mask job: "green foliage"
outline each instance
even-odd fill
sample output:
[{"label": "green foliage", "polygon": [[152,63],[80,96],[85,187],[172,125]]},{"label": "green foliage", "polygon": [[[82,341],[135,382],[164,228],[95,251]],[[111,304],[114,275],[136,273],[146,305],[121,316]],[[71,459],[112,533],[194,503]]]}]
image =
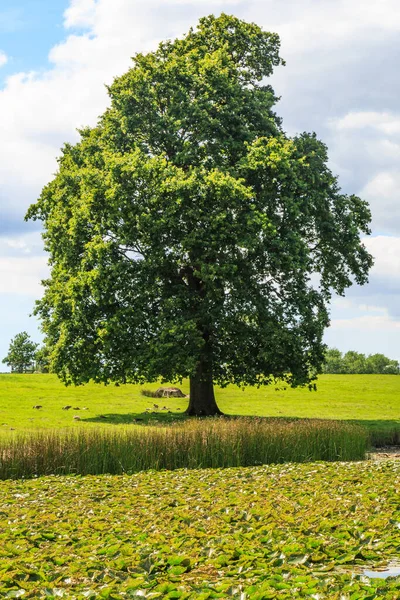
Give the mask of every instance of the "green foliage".
[{"label": "green foliage", "polygon": [[215,599],[255,600],[304,598],[326,600],[398,600],[400,587],[399,579],[374,579],[362,575],[365,568],[375,569],[397,559],[400,544],[399,477],[399,463],[376,464],[370,463],[319,463],[246,468],[151,472],[128,476],[49,477],[33,480],[0,482],[1,545],[0,550],[0,597],[102,599],[142,598],[194,600]]},{"label": "green foliage", "polygon": [[389,359],[383,354],[377,353],[366,357],[366,373],[399,374],[400,372],[400,366],[398,361]]},{"label": "green foliage", "polygon": [[36,371],[42,373],[49,373],[50,369],[50,349],[47,345],[43,345],[36,351],[35,355]]},{"label": "green foliage", "polygon": [[2,362],[11,367],[12,371],[19,373],[23,373],[30,369],[34,369],[35,352],[38,346],[38,345],[31,340],[27,332],[23,332],[19,333],[11,340],[8,353]]},{"label": "green foliage", "polygon": [[[289,139],[273,109],[277,97],[265,80],[280,63],[278,36],[231,16],[206,17],[182,39],[161,43],[156,52],[135,55],[132,68],[109,87],[111,105],[95,128],[82,130],[80,143],[64,146],[56,177],[44,189],[38,202],[29,209],[27,217],[43,220],[45,246],[51,258],[52,271],[42,300],[35,307],[52,350],[52,367],[66,383],[109,382],[179,381],[188,376],[196,383],[209,382],[208,392],[211,396],[212,384],[265,385],[277,377],[297,386],[311,380],[323,361],[322,333],[328,324],[327,304],[333,290],[341,295],[353,281],[364,284],[372,261],[359,237],[369,233],[370,212],[367,204],[355,196],[343,195],[327,165],[327,148],[311,133]],[[216,405],[194,407],[198,414],[216,410]],[[190,399],[202,400],[195,384]]]},{"label": "green foliage", "polygon": [[234,467],[274,463],[348,460],[364,460],[369,439],[366,430],[360,426],[332,421],[271,420],[252,418],[211,418],[205,422],[197,420],[177,423],[168,427],[142,427],[109,431],[87,430],[66,432],[60,431],[50,431],[33,434],[18,434],[10,438],[0,438],[0,479],[29,477],[53,474],[119,474],[151,469],[158,470],[183,468]]},{"label": "green foliage", "polygon": [[400,366],[398,361],[389,359],[385,355],[378,353],[365,356],[364,354],[353,351],[348,351],[343,355],[338,349],[335,348],[326,350],[322,372],[330,374],[400,374]]}]

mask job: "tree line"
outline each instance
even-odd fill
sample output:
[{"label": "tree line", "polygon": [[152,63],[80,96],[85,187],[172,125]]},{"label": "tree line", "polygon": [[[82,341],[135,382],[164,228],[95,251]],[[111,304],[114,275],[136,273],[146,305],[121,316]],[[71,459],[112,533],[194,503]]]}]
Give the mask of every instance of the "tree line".
[{"label": "tree line", "polygon": [[[379,353],[367,355],[354,351],[350,351],[343,353],[336,348],[329,348],[325,354],[325,359],[322,368],[322,373],[329,374],[400,374],[400,363],[396,360],[390,359],[383,354]],[[2,362],[11,367],[12,371],[17,373],[36,372],[46,373],[50,371],[50,365],[49,348],[45,345],[40,345],[32,341],[27,332],[19,333],[11,340],[8,353]]]},{"label": "tree line", "polygon": [[378,353],[367,355],[354,351],[350,351],[343,353],[336,348],[329,348],[325,355],[325,360],[323,364],[322,372],[326,374],[400,374],[400,366],[397,360],[390,359],[383,354]]}]

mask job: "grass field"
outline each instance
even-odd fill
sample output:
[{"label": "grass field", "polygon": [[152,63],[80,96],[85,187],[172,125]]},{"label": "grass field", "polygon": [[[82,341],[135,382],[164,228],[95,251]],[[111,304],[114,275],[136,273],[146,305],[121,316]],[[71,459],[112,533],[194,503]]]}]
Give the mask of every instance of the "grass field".
[{"label": "grass field", "polygon": [[0,482],[0,597],[9,598],[146,598],[172,598],[204,600],[208,598],[233,598],[237,600],[255,600],[299,598],[341,600],[394,600],[400,597],[400,578],[379,579],[382,573],[364,575],[366,569],[373,571],[399,559],[400,539],[400,462],[364,463],[318,463],[217,470],[146,472],[131,476],[50,477],[33,480]]},{"label": "grass field", "polygon": [[[63,387],[53,375],[0,375],[0,464],[1,470],[0,493],[0,598],[100,599],[151,598],[203,600],[214,598],[253,600],[304,598],[319,600],[399,600],[400,578],[382,578],[381,568],[400,564],[400,461],[372,462],[292,462],[263,466],[257,462],[303,461],[364,456],[367,438],[359,423],[377,440],[394,442],[400,431],[400,376],[321,376],[317,393],[305,389],[217,389],[217,399],[223,412],[236,416],[254,415],[273,418],[196,420],[186,423],[183,414],[188,399],[154,399],[141,396],[141,386],[105,386]],[[125,473],[153,467],[163,470],[146,470],[130,475],[59,476],[63,473]],[[30,478],[36,473],[53,473],[47,477]],[[199,465],[228,468],[197,469]]]},{"label": "grass field", "polygon": [[[187,399],[166,399],[154,400],[141,395],[141,386],[129,385],[117,387],[91,384],[79,387],[64,387],[54,375],[31,375],[1,374],[0,379],[0,432],[21,431],[61,428],[105,427],[109,428],[113,425],[167,421],[181,418],[187,404]],[[380,375],[326,375],[319,378],[317,392],[310,392],[306,389],[276,389],[272,386],[259,389],[247,388],[243,391],[236,387],[216,390],[217,401],[224,412],[231,415],[250,415],[271,417],[336,419],[357,422],[367,427],[372,433],[372,442],[377,443],[394,443],[400,441],[400,376]],[[154,402],[161,407],[148,414],[146,408],[153,409]],[[181,387],[184,392],[188,392],[188,385],[185,381]],[[144,386],[153,390],[159,387],[155,384]],[[72,405],[71,410],[61,410],[66,405]],[[36,405],[41,405],[42,409],[32,409]],[[161,410],[165,405],[171,412]],[[73,416],[80,416],[80,421],[74,420]]]}]

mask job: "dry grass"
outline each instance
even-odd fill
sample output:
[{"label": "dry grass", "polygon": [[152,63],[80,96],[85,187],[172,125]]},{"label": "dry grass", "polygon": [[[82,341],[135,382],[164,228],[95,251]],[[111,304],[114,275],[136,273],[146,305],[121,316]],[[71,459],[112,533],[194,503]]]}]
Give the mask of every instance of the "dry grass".
[{"label": "dry grass", "polygon": [[193,420],[168,426],[100,430],[39,431],[35,433],[21,433],[0,441],[0,479],[18,478],[54,474],[111,474],[130,473],[151,469],[155,470],[184,468],[233,467],[289,462],[362,460],[365,456],[368,443],[368,433],[360,426],[333,421],[304,420],[288,421],[251,418]]}]

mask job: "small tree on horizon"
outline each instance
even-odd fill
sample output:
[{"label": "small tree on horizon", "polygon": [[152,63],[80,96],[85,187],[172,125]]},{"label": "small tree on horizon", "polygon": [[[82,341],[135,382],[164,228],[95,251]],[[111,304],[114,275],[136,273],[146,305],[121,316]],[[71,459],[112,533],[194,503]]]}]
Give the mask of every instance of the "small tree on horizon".
[{"label": "small tree on horizon", "polygon": [[13,372],[24,373],[33,367],[35,358],[35,355],[38,344],[33,342],[27,332],[25,331],[19,333],[11,340],[8,353],[2,362],[10,366]]},{"label": "small tree on horizon", "polygon": [[156,51],[134,56],[132,68],[109,87],[111,104],[95,127],[83,129],[78,144],[64,146],[55,178],[44,189],[38,202],[30,208],[26,217],[43,220],[45,248],[50,253],[51,276],[45,283],[45,295],[35,306],[52,352],[52,366],[65,383],[166,381],[190,380],[189,415],[219,415],[213,384],[264,385],[279,377],[294,386],[309,383],[321,367],[325,349],[321,336],[329,323],[328,306],[333,291],[341,295],[352,283],[365,284],[372,261],[360,238],[369,233],[370,212],[367,203],[353,195],[343,195],[327,164],[327,148],[315,135],[305,133],[289,139],[273,109],[277,99],[266,80],[281,61],[279,36],[226,14],[202,18],[197,27],[179,40],[162,42]]},{"label": "small tree on horizon", "polygon": [[43,373],[50,373],[50,349],[45,345],[40,346],[35,353],[35,357],[36,371]]}]

